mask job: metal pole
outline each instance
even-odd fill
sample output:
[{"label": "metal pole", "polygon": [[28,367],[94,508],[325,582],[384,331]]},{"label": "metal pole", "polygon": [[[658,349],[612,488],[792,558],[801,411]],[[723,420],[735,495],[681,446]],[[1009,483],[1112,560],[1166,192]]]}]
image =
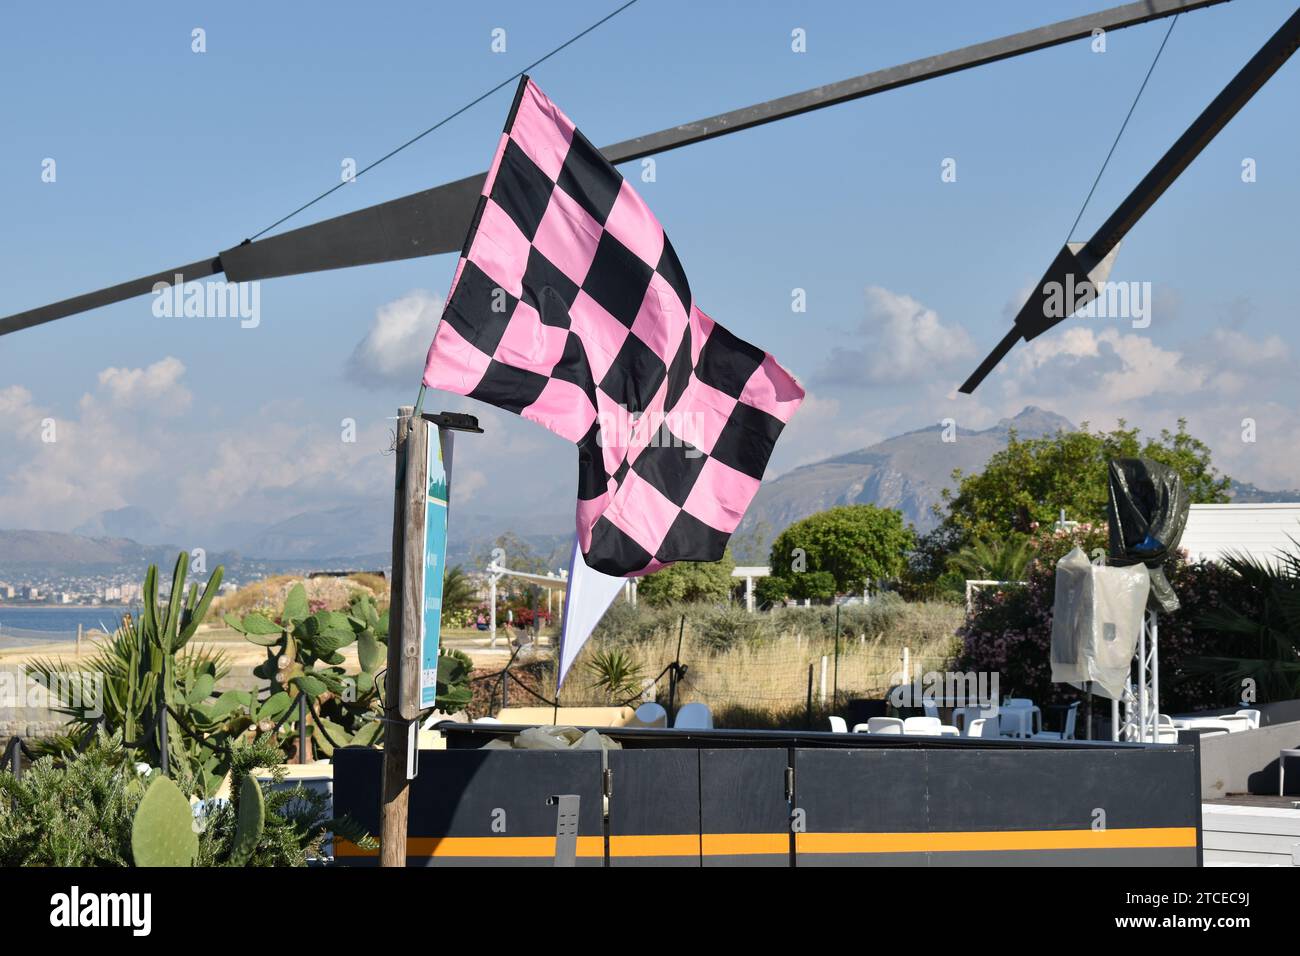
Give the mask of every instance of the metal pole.
[{"label": "metal pole", "polygon": [[490,647],[495,649],[497,641],[497,582],[498,576],[495,574],[490,574],[489,579],[489,597]]},{"label": "metal pole", "polygon": [[1285,64],[1300,44],[1300,10],[1296,11],[1261,47],[1163,155],[1084,245],[1064,247],[1016,316],[1013,327],[958,390],[969,395],[1022,338],[1029,341],[1067,318],[1048,306],[1055,284],[1069,280],[1082,285],[1099,268],[1128,232],[1271,77]]},{"label": "metal pole", "polygon": [[1152,631],[1151,650],[1152,672],[1152,704],[1156,729],[1158,733],[1160,708],[1159,691],[1158,627],[1158,616],[1154,609],[1151,613],[1151,627]]},{"label": "metal pole", "polygon": [[298,763],[303,764],[307,763],[306,755],[307,751],[307,695],[300,690],[298,697]]},{"label": "metal pole", "polygon": [[7,752],[6,756],[10,765],[10,769],[16,781],[21,778],[21,739],[16,735],[10,738],[6,747]]},{"label": "metal pole", "polygon": [[551,795],[546,804],[557,807],[556,840],[554,862],[555,867],[576,867],[577,842],[579,825],[580,795]]},{"label": "metal pole", "polygon": [[808,670],[806,700],[806,709],[805,728],[811,731],[812,727],[813,689],[815,665],[811,661],[808,666]]},{"label": "metal pole", "polygon": [[836,604],[835,629],[834,656],[834,669],[832,702],[834,707],[838,707],[838,667],[840,655],[841,625],[840,627],[840,605]]},{"label": "metal pole", "polygon": [[1147,627],[1145,614],[1143,623],[1139,633],[1138,662],[1138,712],[1137,716],[1138,740],[1147,741],[1147,733],[1149,708],[1148,687],[1146,676],[1147,652]]},{"label": "metal pole", "polygon": [[671,717],[674,713],[676,687],[680,666],[680,656],[686,618],[684,614],[680,616],[679,627],[679,637],[673,666],[670,672],[669,706],[668,712]]}]

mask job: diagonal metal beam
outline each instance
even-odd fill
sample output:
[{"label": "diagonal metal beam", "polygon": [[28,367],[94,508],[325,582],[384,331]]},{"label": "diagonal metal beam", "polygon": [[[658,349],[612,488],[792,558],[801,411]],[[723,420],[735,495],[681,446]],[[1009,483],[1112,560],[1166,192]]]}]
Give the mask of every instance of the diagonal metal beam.
[{"label": "diagonal metal beam", "polygon": [[[176,274],[189,281],[224,272],[231,281],[249,281],[459,251],[486,173],[480,174],[220,252],[220,256],[0,319],[0,335],[148,293],[157,281],[171,282]],[[1084,16],[1062,21],[844,80],[618,143],[603,150],[612,163],[622,163],[879,93],[1090,36],[1097,30],[1111,31],[1218,4],[1228,0],[1140,0]]]},{"label": "diagonal metal beam", "polygon": [[1078,308],[1062,308],[1061,289],[1078,289],[1082,294],[1075,300],[1081,308],[1097,294],[1096,282],[1104,280],[1109,264],[1099,277],[1098,268],[1114,252],[1121,240],[1213,139],[1300,47],[1300,7],[1260,48],[1181,135],[1084,245],[1069,244],[1060,251],[1015,319],[1012,328],[958,390],[969,395],[1021,339],[1029,341],[1073,315]]}]

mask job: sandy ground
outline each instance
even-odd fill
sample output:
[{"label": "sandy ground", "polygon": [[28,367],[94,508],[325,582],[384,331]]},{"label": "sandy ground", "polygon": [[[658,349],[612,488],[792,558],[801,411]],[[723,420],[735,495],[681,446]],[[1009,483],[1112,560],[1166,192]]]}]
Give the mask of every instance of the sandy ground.
[{"label": "sandy ground", "polygon": [[[191,643],[224,652],[233,672],[249,670],[265,660],[265,649],[246,640],[237,632],[228,627],[201,627]],[[499,630],[497,648],[491,648],[486,633],[470,629],[451,629],[443,633],[442,644],[466,652],[478,667],[501,666],[508,660],[511,652],[504,630]],[[0,665],[20,665],[34,658],[53,658],[76,659],[75,642],[42,642],[15,647],[0,648]],[[346,668],[356,669],[358,665],[355,644],[343,650]],[[88,658],[94,651],[93,640],[82,641],[81,655]]]}]

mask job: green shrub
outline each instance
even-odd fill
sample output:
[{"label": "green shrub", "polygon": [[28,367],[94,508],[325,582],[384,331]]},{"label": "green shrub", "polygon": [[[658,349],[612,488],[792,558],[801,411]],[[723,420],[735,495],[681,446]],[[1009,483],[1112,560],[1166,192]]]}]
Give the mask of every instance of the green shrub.
[{"label": "green shrub", "polygon": [[645,675],[644,669],[625,651],[615,647],[607,649],[595,651],[587,662],[586,669],[592,680],[591,686],[602,689],[611,700],[622,701],[640,692]]},{"label": "green shrub", "polygon": [[18,781],[9,771],[0,772],[0,867],[35,866],[79,867],[130,867],[131,828],[134,815],[145,790],[129,756],[121,746],[102,737],[93,741],[80,757],[63,762],[49,756],[37,760]]},{"label": "green shrub", "polygon": [[[129,753],[118,742],[100,734],[81,755],[64,759],[45,757],[37,760],[19,780],[7,771],[0,772],[0,866],[132,867],[132,829],[135,816],[146,791],[146,778],[138,773]],[[264,789],[264,824],[255,844],[237,855],[233,852],[244,780],[257,768],[268,768],[276,784],[284,780],[283,754],[267,734],[252,742],[231,747],[231,801],[208,801],[206,813],[200,813],[197,866],[229,865],[236,858],[248,866],[303,866],[309,855],[316,855],[328,831],[366,847],[374,841],[350,820],[327,817],[327,798],[303,787]],[[196,785],[181,774],[180,790],[192,793]]]},{"label": "green shrub", "polygon": [[694,622],[694,634],[698,640],[713,651],[722,652],[740,646],[754,646],[774,640],[776,635],[767,616],[748,612],[739,607],[711,609]]},{"label": "green shrub", "polygon": [[687,602],[725,602],[736,583],[732,576],[736,563],[727,549],[721,560],[710,562],[679,562],[642,578],[638,584],[638,599],[651,606],[664,607]]}]

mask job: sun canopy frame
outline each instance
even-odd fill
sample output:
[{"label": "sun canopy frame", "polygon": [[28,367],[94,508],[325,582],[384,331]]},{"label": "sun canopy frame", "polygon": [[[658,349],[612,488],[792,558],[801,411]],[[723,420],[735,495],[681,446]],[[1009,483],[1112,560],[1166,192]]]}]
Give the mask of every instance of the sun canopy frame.
[{"label": "sun canopy frame", "polygon": [[[244,282],[460,251],[486,172],[255,241],[246,241],[217,255],[0,319],[0,336],[150,293],[160,283],[189,282],[224,273],[230,281]],[[817,110],[1091,36],[1222,3],[1228,0],[1139,0],[1092,14],[1065,20],[836,82],[620,142],[601,150],[613,164],[624,163]],[[1181,170],[1171,166],[1161,173],[1161,193]]]}]

